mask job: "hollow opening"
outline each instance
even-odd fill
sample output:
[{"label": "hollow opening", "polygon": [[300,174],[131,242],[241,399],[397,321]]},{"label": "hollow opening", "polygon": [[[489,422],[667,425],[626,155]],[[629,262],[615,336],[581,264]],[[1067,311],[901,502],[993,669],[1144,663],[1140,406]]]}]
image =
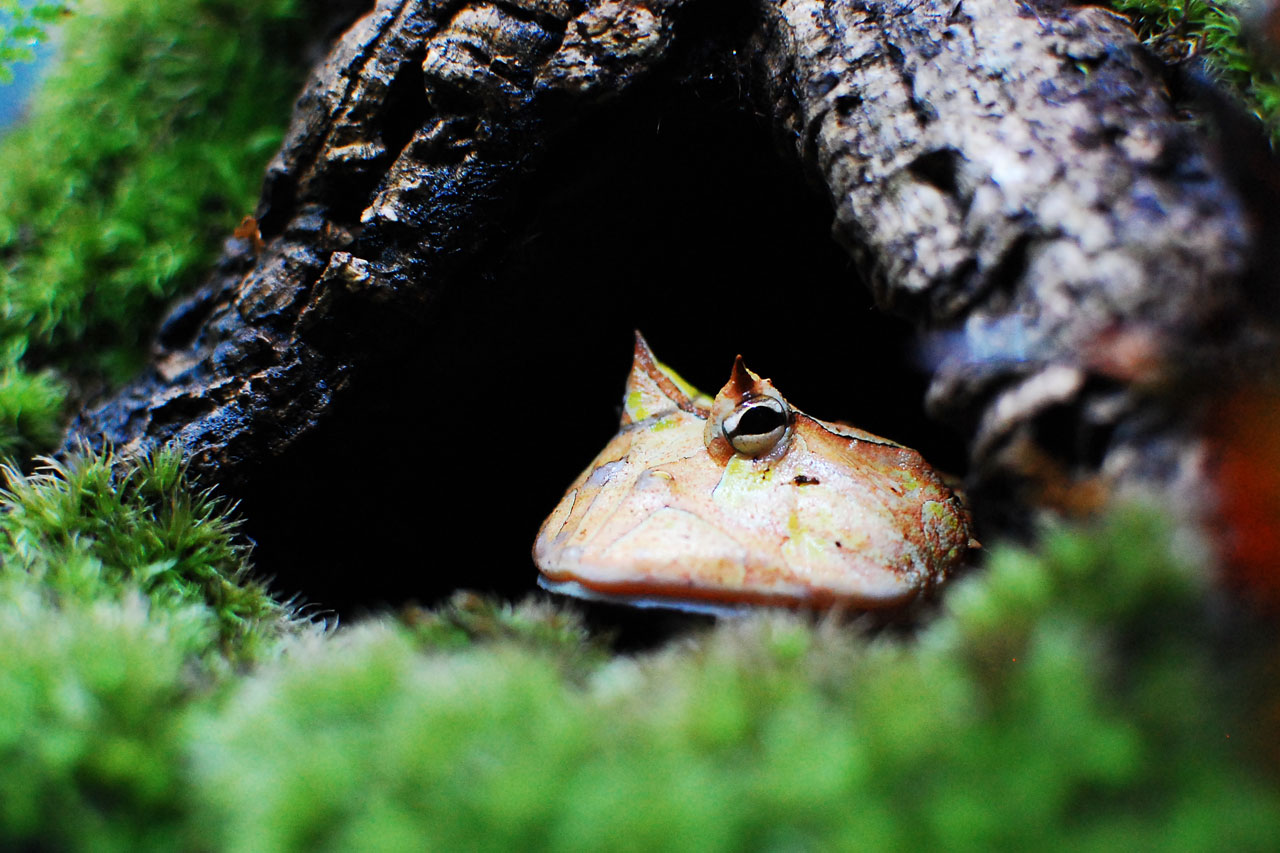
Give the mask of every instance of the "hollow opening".
[{"label": "hollow opening", "polygon": [[768,129],[733,106],[692,91],[675,97],[669,90],[629,99],[565,134],[524,184],[500,249],[470,264],[460,281],[434,303],[431,320],[378,367],[364,371],[327,421],[269,465],[241,500],[258,567],[279,589],[347,617],[412,602],[433,604],[461,587],[518,599],[535,591],[536,572],[529,552],[538,527],[571,481],[616,432],[634,328],[644,331],[657,356],[711,395],[725,383],[737,353],[802,411],[826,420],[843,420],[917,448],[938,467],[958,472],[963,458],[961,443],[922,412],[925,383],[906,323],[875,311],[847,255],[830,239],[830,205],[803,184],[798,168],[775,150]]}]

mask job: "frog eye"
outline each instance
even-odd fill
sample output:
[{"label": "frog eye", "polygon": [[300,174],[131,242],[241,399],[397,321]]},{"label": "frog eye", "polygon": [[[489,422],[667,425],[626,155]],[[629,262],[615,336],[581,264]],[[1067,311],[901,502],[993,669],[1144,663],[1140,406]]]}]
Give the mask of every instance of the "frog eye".
[{"label": "frog eye", "polygon": [[732,411],[722,422],[722,430],[734,450],[744,455],[754,457],[767,453],[774,448],[785,435],[790,422],[790,412],[784,401],[770,396],[758,396],[747,399]]}]

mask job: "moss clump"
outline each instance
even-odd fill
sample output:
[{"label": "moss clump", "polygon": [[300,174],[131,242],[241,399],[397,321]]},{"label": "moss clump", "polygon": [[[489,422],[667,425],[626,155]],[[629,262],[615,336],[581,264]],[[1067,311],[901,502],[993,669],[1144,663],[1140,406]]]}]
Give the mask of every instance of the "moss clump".
[{"label": "moss clump", "polygon": [[1106,529],[1055,533],[1041,554],[998,548],[990,570],[952,589],[946,613],[915,639],[867,641],[838,626],[767,614],[728,624],[657,654],[635,658],[581,658],[566,672],[560,646],[495,632],[481,642],[416,643],[421,634],[390,623],[366,623],[335,638],[301,645],[240,683],[224,702],[198,713],[191,743],[196,833],[219,849],[266,850],[477,846],[644,850],[678,846],[714,850],[770,847],[900,849],[1112,849],[1119,844],[1181,849],[1261,849],[1280,832],[1280,791],[1248,759],[1267,739],[1219,665],[1221,634],[1207,584],[1177,553],[1172,532],[1148,513],[1118,515]]},{"label": "moss clump", "polygon": [[150,457],[128,462],[97,454],[75,457],[66,463],[48,462],[45,469],[27,477],[12,467],[3,468],[8,484],[0,494],[0,590],[9,598],[24,598],[36,589],[55,609],[66,602],[116,601],[141,594],[151,606],[167,612],[196,606],[210,616],[208,651],[235,660],[251,660],[271,644],[287,622],[287,610],[247,575],[247,553],[234,539],[237,525],[221,502],[205,492],[194,492],[186,481],[184,464],[176,450],[164,449]]},{"label": "moss clump", "polygon": [[1277,638],[1245,630],[1210,585],[1193,551],[1153,512],[1119,512],[1100,527],[1056,530],[1033,552],[998,546],[984,569],[946,590],[944,610],[916,635],[867,638],[848,625],[767,612],[727,623],[641,657],[612,657],[567,608],[542,602],[512,606],[461,593],[448,605],[326,633],[298,625],[243,577],[244,556],[220,507],[183,486],[179,458],[169,452],[135,466],[95,455],[29,478],[11,472],[0,515],[0,841],[88,848],[186,847],[213,850],[543,848],[569,849],[760,848],[1110,849],[1125,847],[1264,849],[1280,830],[1280,801],[1263,711],[1276,697],[1263,676]]},{"label": "moss clump", "polygon": [[1248,7],[1245,2],[1201,0],[1111,0],[1112,7],[1130,16],[1139,35],[1153,50],[1167,61],[1176,62],[1195,56],[1203,56],[1210,71],[1223,83],[1237,94],[1246,107],[1264,123],[1274,143],[1280,143],[1280,75],[1262,59],[1248,49],[1242,36],[1240,14]]},{"label": "moss clump", "polygon": [[21,342],[11,342],[19,345],[6,351],[0,349],[0,458],[24,459],[36,452],[54,447],[60,437],[62,416],[66,393],[64,385],[53,370],[29,371],[20,366],[20,356],[11,354],[22,349]]},{"label": "moss clump", "polygon": [[606,660],[608,655],[607,640],[591,634],[574,612],[548,603],[530,600],[516,606],[464,591],[458,593],[445,605],[433,610],[410,606],[401,614],[400,620],[409,631],[416,645],[428,652],[444,652],[468,648],[478,644],[506,644],[536,651],[559,664],[566,677],[572,679]]},{"label": "moss clump", "polygon": [[174,848],[186,822],[187,710],[242,665],[274,654],[278,639],[303,629],[283,607],[245,577],[245,550],[233,540],[235,525],[221,503],[188,488],[178,454],[167,450],[134,463],[92,454],[28,477],[7,468],[8,488],[0,493],[0,846],[25,842],[61,847],[104,849]]},{"label": "moss clump", "polygon": [[116,600],[66,601],[54,607],[41,592],[29,587],[18,594],[14,584],[6,583],[0,607],[0,845],[10,849],[26,842],[42,849],[175,849],[181,821],[182,760],[185,743],[181,712],[191,699],[190,658],[214,642],[216,630],[206,613],[190,606],[151,607],[142,595],[119,592]]},{"label": "moss clump", "polygon": [[252,206],[266,161],[279,143],[291,100],[302,79],[298,31],[303,28],[295,0],[101,0],[83,3],[64,25],[61,56],[33,103],[29,119],[0,140],[0,387],[0,451],[22,456],[48,449],[57,432],[66,385],[40,369],[55,368],[71,376],[120,381],[135,372],[158,310],[177,292],[189,288],[211,263],[222,239]]}]

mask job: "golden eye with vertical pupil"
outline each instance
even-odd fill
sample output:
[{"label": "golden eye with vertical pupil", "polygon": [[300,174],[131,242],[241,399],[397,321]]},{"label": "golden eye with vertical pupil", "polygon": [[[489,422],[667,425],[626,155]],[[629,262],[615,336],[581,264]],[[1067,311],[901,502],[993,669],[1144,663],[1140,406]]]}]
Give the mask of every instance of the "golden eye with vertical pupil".
[{"label": "golden eye with vertical pupil", "polygon": [[771,451],[785,436],[790,420],[790,411],[784,401],[770,396],[758,396],[746,399],[722,420],[721,429],[735,451],[747,456],[756,457]]}]

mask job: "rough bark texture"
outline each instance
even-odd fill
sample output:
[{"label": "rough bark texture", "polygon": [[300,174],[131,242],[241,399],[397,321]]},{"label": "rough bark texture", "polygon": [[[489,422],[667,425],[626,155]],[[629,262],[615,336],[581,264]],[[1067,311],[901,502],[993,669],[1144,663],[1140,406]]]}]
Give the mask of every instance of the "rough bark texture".
[{"label": "rough bark texture", "polygon": [[[932,410],[968,432],[976,482],[1097,473],[1167,482],[1191,476],[1197,446],[1167,394],[1153,393],[1160,365],[1189,353],[1219,357],[1238,344],[1218,341],[1224,323],[1242,317],[1241,289],[1251,263],[1251,221],[1203,138],[1175,115],[1161,77],[1121,19],[1101,9],[993,0],[921,0],[901,3],[763,0],[719,6],[720,14],[744,16],[737,48],[711,58],[758,81],[743,88],[742,107],[762,111],[834,208],[834,236],[850,251],[880,307],[907,317],[928,334],[937,355],[929,398]],[[465,263],[511,237],[499,227],[519,199],[516,188],[549,147],[571,144],[573,120],[606,100],[625,98],[638,80],[675,83],[689,68],[672,69],[671,55],[681,47],[678,19],[699,0],[506,0],[502,3],[386,0],[339,41],[302,96],[284,146],[269,169],[258,219],[264,244],[234,240],[211,282],[176,308],[158,335],[154,368],[116,396],[81,415],[69,437],[133,447],[176,439],[193,451],[196,467],[223,481],[251,478],[254,466],[314,427],[385,341],[411,334]]]},{"label": "rough bark texture", "polygon": [[[1121,17],[1101,8],[975,0],[952,2],[853,3],[789,0],[765,6],[765,25],[756,42],[770,81],[771,109],[807,167],[824,183],[835,210],[834,235],[858,260],[879,305],[910,316],[922,329],[953,330],[940,338],[929,402],[934,414],[969,425],[973,465],[989,479],[1007,474],[1055,477],[1101,468],[1115,479],[1195,480],[1200,451],[1185,427],[1194,420],[1183,399],[1174,414],[1147,393],[1163,362],[1190,354],[1219,363],[1249,338],[1240,286],[1251,262],[1251,226],[1239,199],[1192,126],[1178,121],[1152,64]],[[1038,451],[1043,414],[1068,422],[1049,469]],[[1234,326],[1236,340],[1218,340],[1223,324]]]},{"label": "rough bark texture", "polygon": [[485,250],[490,228],[508,199],[504,188],[535,157],[545,138],[568,119],[574,104],[620,91],[666,53],[674,0],[634,3],[525,0],[497,3],[382,1],[337,43],[301,96],[284,145],[268,169],[257,219],[262,239],[232,242],[212,282],[175,309],[158,334],[154,368],[111,400],[84,414],[72,428],[72,440],[111,441],[124,449],[176,439],[192,451],[194,467],[224,481],[241,479],[253,463],[282,450],[315,425],[377,344],[420,318],[435,292],[447,287],[456,260]]}]

